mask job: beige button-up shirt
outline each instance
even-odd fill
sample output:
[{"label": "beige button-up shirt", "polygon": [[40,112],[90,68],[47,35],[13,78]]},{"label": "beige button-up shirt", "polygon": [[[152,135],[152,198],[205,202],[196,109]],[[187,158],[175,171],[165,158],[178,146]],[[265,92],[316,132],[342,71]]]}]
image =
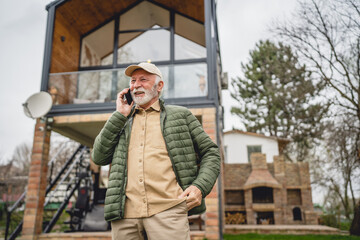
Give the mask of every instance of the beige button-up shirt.
[{"label": "beige button-up shirt", "polygon": [[145,110],[141,108],[137,108],[133,121],[128,153],[127,167],[128,169],[128,178],[126,187],[125,218],[137,218],[148,217],[168,209],[186,200],[177,198],[183,191],[177,182],[167,150],[160,126],[160,105],[158,100],[149,109]]}]

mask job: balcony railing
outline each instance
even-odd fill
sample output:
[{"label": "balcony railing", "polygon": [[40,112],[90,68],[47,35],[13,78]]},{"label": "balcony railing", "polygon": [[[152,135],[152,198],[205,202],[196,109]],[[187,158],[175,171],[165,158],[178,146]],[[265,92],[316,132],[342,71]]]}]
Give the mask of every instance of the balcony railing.
[{"label": "balcony railing", "polygon": [[[103,70],[97,70],[61,73],[51,73],[49,77],[48,91],[52,96],[54,105],[79,104],[105,103],[110,102],[115,102],[117,93],[123,89],[129,87],[129,77],[125,76],[124,69],[111,69]],[[206,63],[187,64],[158,66],[163,75],[165,84],[163,92],[163,98],[168,99],[206,97],[208,94],[208,88],[207,67]]]}]

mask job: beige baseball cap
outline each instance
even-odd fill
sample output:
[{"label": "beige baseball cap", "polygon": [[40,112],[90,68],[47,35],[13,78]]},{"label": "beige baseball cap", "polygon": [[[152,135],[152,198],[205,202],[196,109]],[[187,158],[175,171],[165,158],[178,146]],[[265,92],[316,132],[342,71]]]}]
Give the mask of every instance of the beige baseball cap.
[{"label": "beige baseball cap", "polygon": [[162,81],[162,74],[161,72],[154,64],[146,62],[142,62],[137,65],[132,65],[128,66],[125,70],[125,74],[130,77],[131,77],[133,72],[138,69],[142,69],[152,74],[158,75],[161,79]]}]

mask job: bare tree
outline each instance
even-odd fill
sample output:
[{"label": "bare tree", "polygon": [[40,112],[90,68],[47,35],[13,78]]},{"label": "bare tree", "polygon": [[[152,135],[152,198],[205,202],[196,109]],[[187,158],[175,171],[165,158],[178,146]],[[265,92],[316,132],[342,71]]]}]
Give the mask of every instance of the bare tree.
[{"label": "bare tree", "polygon": [[[342,119],[352,118],[352,125],[344,124],[341,122],[336,123],[338,128],[344,130],[347,135],[343,135],[339,130],[334,137],[342,137],[344,144],[350,139],[346,148],[338,149],[339,152],[333,151],[331,162],[335,167],[339,167],[341,171],[333,171],[333,176],[328,179],[327,186],[339,196],[343,205],[346,210],[346,217],[349,216],[350,207],[347,202],[348,194],[351,199],[352,205],[355,205],[354,194],[354,187],[351,180],[353,175],[353,166],[360,164],[360,46],[360,0],[315,0],[307,1],[301,0],[300,7],[292,21],[281,23],[273,29],[275,33],[279,35],[283,41],[291,45],[297,52],[301,58],[313,72],[313,76],[318,76],[319,81],[325,82],[328,87],[328,93],[326,97],[338,106],[332,109],[334,116],[342,115]],[[357,222],[352,225],[360,226],[360,217]],[[332,179],[340,174],[343,177],[339,179]]]},{"label": "bare tree", "polygon": [[27,176],[29,172],[29,168],[31,160],[32,149],[30,143],[29,143],[24,142],[16,146],[15,150],[14,150],[12,158],[10,160],[14,166],[18,168],[18,170],[17,174],[19,174],[23,176]]},{"label": "bare tree", "polygon": [[17,145],[13,153],[12,157],[2,162],[6,162],[6,164],[0,166],[0,193],[2,196],[6,196],[4,200],[6,202],[10,202],[14,201],[22,194],[25,189],[27,182],[29,168],[31,157],[31,148],[30,144],[26,143],[22,143]]},{"label": "bare tree", "polygon": [[[347,114],[354,116],[360,121],[360,48],[360,2],[357,0],[349,0],[345,1],[339,0],[312,0],[311,2],[307,1],[300,2],[300,8],[297,12],[293,21],[278,24],[274,31],[278,34],[296,50],[311,69],[315,75],[317,74],[320,80],[324,81],[335,94],[333,101],[347,111]],[[358,123],[355,126],[360,133],[360,127]]]},{"label": "bare tree", "polygon": [[354,120],[348,119],[342,119],[342,124],[334,124],[333,123],[325,137],[324,146],[322,146],[322,155],[317,160],[312,162],[313,165],[312,170],[313,181],[317,184],[327,189],[328,195],[337,198],[343,210],[344,215],[349,220],[353,219],[351,215],[356,204],[356,196],[355,192],[360,190],[358,187],[357,182],[359,181],[360,165],[357,160],[357,150],[355,142],[358,141],[358,135],[352,128]]}]

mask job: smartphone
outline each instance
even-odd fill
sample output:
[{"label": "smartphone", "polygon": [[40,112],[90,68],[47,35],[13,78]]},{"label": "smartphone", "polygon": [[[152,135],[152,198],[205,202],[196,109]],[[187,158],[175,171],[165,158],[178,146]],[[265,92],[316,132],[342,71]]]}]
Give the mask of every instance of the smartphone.
[{"label": "smartphone", "polygon": [[128,104],[131,105],[133,101],[133,99],[130,92],[130,88],[126,94],[125,93],[125,97],[126,99]]}]

